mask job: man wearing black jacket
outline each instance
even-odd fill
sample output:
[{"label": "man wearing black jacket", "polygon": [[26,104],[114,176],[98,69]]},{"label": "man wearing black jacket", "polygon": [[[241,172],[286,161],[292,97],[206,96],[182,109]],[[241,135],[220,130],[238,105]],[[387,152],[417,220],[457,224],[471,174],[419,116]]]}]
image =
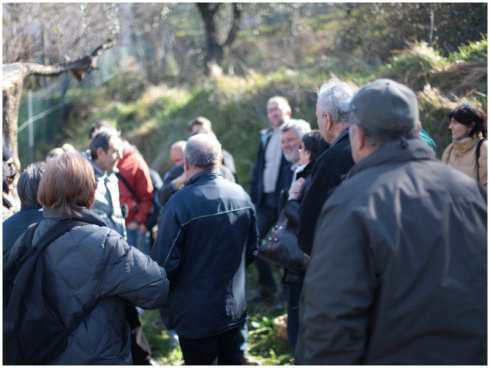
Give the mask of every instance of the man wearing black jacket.
[{"label": "man wearing black jacket", "polygon": [[252,261],[257,245],[257,233],[254,207],[248,195],[241,187],[218,174],[221,157],[221,146],[217,140],[208,134],[198,134],[188,139],[184,164],[186,179],[186,185],[173,195],[165,206],[160,218],[158,238],[152,250],[152,257],[165,267],[170,280],[169,319],[168,327],[177,331],[185,364],[211,364],[217,359],[217,364],[241,364],[243,360],[241,329],[246,320],[245,277],[245,266]]},{"label": "man wearing black jacket", "polygon": [[317,160],[312,170],[312,179],[308,187],[303,188],[304,196],[300,208],[300,223],[298,237],[299,243],[305,253],[311,255],[315,227],[323,204],[331,193],[343,179],[354,163],[352,159],[348,133],[348,126],[346,121],[349,102],[355,92],[353,87],[337,79],[333,79],[321,87],[318,96],[316,108],[317,120],[321,136],[331,145]]},{"label": "man wearing black jacket", "polygon": [[296,363],[312,365],[486,365],[487,358],[487,203],[476,181],[440,162],[430,147],[417,136],[420,126],[417,96],[409,88],[391,80],[381,79],[367,84],[356,93],[351,102],[350,139],[355,166],[323,206],[315,233],[313,253],[306,275],[300,308],[300,331],[296,353]]}]

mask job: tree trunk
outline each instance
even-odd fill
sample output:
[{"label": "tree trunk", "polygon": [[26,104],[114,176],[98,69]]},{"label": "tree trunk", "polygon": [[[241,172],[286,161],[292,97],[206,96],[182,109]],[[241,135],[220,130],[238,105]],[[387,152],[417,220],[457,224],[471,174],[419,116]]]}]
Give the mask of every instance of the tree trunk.
[{"label": "tree trunk", "polygon": [[69,71],[80,81],[86,74],[96,67],[96,58],[104,50],[113,46],[113,42],[110,40],[95,49],[91,54],[69,63],[50,65],[45,65],[33,63],[21,63],[7,64],[2,66],[3,75],[2,84],[3,114],[3,144],[10,146],[15,160],[19,164],[18,156],[17,133],[18,114],[23,88],[24,80],[31,75],[54,76]]},{"label": "tree trunk", "polygon": [[196,3],[198,9],[204,24],[206,39],[206,50],[205,65],[206,73],[209,74],[218,67],[220,68],[224,58],[225,48],[230,47],[235,40],[238,32],[242,14],[240,6],[237,4],[232,4],[233,13],[231,26],[225,41],[221,44],[218,39],[217,12],[222,4],[216,3]]},{"label": "tree trunk", "polygon": [[213,3],[198,3],[197,5],[202,19],[204,23],[206,38],[206,56],[205,61],[206,65],[213,63],[220,65],[223,59],[223,46],[219,43],[218,38],[217,28],[215,16],[221,4]]}]

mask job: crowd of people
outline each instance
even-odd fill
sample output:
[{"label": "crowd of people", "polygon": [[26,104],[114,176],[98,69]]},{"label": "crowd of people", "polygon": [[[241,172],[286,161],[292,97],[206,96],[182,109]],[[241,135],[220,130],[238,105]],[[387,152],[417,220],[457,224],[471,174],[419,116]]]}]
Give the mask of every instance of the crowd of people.
[{"label": "crowd of people", "polygon": [[[180,346],[185,364],[247,364],[247,302],[287,307],[287,336],[296,364],[486,364],[486,313],[487,165],[486,114],[470,103],[456,107],[447,118],[452,140],[439,161],[435,155],[436,143],[422,127],[416,95],[405,85],[383,78],[359,87],[334,78],[320,87],[315,107],[318,129],[313,131],[309,122],[292,116],[292,109],[286,98],[274,95],[265,105],[269,126],[260,132],[258,152],[248,193],[238,183],[233,156],[221,146],[209,119],[200,116],[189,122],[189,136],[170,145],[171,168],[161,175],[149,167],[140,153],[109,123],[102,121],[91,128],[89,148],[81,152],[67,144],[50,151],[45,161],[31,164],[18,174],[9,148],[3,148],[4,360],[8,363],[94,364],[151,364],[151,350],[138,320],[145,309],[159,309],[164,326]],[[265,253],[271,247],[301,252],[301,265],[271,260]],[[258,275],[257,295],[246,298],[246,275],[253,263]],[[283,266],[282,280],[277,280],[277,263]]]}]

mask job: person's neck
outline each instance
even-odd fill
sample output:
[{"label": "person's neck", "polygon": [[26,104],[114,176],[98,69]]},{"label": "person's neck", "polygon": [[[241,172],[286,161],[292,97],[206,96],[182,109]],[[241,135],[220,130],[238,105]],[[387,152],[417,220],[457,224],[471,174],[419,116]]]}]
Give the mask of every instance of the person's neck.
[{"label": "person's neck", "polygon": [[200,174],[207,172],[212,173],[217,171],[219,169],[217,168],[202,168],[191,166],[193,167],[187,168],[186,172],[186,176],[187,180],[185,181],[188,181]]},{"label": "person's neck", "polygon": [[274,132],[278,132],[281,128],[287,121],[289,119],[285,119],[277,125],[276,126],[272,126],[272,128]]},{"label": "person's neck", "polygon": [[472,140],[475,137],[466,136],[458,139],[454,139],[453,142],[453,143],[458,144],[464,144]]},{"label": "person's neck", "polygon": [[104,169],[100,164],[97,159],[96,161],[95,159],[94,163],[98,170],[100,170],[103,174],[104,172],[104,174],[108,172],[108,170]]},{"label": "person's neck", "polygon": [[333,132],[332,137],[329,142],[327,139],[327,142],[332,145],[345,130],[347,127],[348,129],[348,124],[346,123],[336,123],[333,127]]}]

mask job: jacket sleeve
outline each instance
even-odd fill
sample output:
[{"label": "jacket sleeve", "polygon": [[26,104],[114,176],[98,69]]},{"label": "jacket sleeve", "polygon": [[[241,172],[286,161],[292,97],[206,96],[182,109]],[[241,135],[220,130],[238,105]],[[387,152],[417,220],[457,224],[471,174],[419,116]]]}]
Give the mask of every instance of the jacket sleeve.
[{"label": "jacket sleeve", "polygon": [[479,169],[479,181],[482,186],[486,189],[487,187],[487,155],[488,145],[486,139],[482,144],[480,148]]},{"label": "jacket sleeve", "polygon": [[441,161],[447,164],[449,163],[449,155],[451,148],[449,147],[452,147],[452,143],[445,148],[441,157]]},{"label": "jacket sleeve", "polygon": [[300,329],[296,353],[296,364],[360,364],[367,343],[368,315],[374,297],[375,283],[374,268],[367,239],[363,233],[361,216],[348,207],[340,208],[331,208],[327,206],[322,212],[316,233],[311,261],[306,274],[300,310]]},{"label": "jacket sleeve", "polygon": [[98,267],[99,272],[101,272],[99,291],[99,297],[114,296],[120,297],[135,305],[145,308],[154,308],[162,306],[166,303],[168,297],[169,285],[165,270],[149,257],[134,247],[129,246],[123,238],[114,231],[110,231],[106,238],[104,254],[103,260]]},{"label": "jacket sleeve", "polygon": [[141,224],[145,223],[150,212],[152,207],[152,201],[153,187],[148,167],[142,158],[140,158],[137,169],[134,176],[135,190],[140,202],[138,206],[138,210],[135,216],[135,221]]},{"label": "jacket sleeve", "polygon": [[251,219],[248,238],[247,242],[246,257],[246,263],[247,267],[255,258],[255,255],[258,248],[258,232],[256,220],[256,215],[255,210],[251,210]]},{"label": "jacket sleeve", "polygon": [[158,202],[160,206],[164,206],[168,201],[174,193],[176,193],[178,189],[176,188],[172,182],[168,182],[170,183],[165,184],[159,189],[157,194]]},{"label": "jacket sleeve", "polygon": [[177,272],[181,257],[181,246],[183,239],[182,226],[172,203],[170,201],[164,208],[159,220],[158,229],[159,229],[157,239],[151,251],[152,258],[165,268],[168,273],[170,279],[174,279]]},{"label": "jacket sleeve", "polygon": [[322,207],[328,198],[336,188],[342,181],[345,174],[349,171],[353,164],[349,143],[346,141],[340,146],[334,146],[325,152],[327,156],[315,166],[310,185],[305,193],[300,205],[300,225],[298,233],[298,237],[299,243],[302,249],[306,254],[311,255],[312,248],[315,229]]}]

